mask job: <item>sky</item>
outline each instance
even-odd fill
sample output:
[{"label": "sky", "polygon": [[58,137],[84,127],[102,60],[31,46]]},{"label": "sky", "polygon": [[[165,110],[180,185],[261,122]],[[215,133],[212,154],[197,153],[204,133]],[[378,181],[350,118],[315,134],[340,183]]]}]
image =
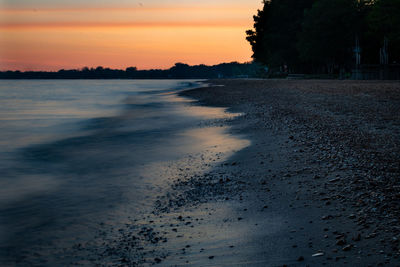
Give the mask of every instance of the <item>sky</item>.
[{"label": "sky", "polygon": [[53,70],[100,66],[123,69],[130,66],[135,66],[139,69],[168,68],[179,62],[190,64],[205,64],[209,65],[233,61],[246,62],[251,60],[251,47],[245,39],[245,31],[253,26],[253,16],[262,6],[261,0],[87,0],[0,0],[0,70]]}]

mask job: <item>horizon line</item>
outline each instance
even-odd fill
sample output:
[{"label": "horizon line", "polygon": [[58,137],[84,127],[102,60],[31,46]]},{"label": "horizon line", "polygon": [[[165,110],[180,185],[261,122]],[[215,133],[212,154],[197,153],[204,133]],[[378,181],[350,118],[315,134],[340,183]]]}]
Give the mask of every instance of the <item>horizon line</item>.
[{"label": "horizon line", "polygon": [[172,68],[177,64],[179,64],[188,65],[189,67],[204,66],[213,67],[211,66],[216,66],[224,64],[230,64],[234,63],[241,64],[249,64],[254,63],[254,59],[253,61],[249,61],[241,62],[237,61],[223,62],[216,64],[210,65],[204,64],[204,63],[191,65],[186,63],[181,62],[177,62],[169,68],[155,68],[143,69],[139,69],[135,66],[130,66],[123,68],[116,68],[106,67],[101,65],[95,66],[87,66],[72,68],[62,68],[55,70],[21,70],[17,69],[13,70],[7,69],[9,70],[4,70],[0,69],[0,72],[32,72],[58,72],[63,70],[66,71],[73,71],[71,70],[81,71],[85,68],[87,68],[90,70],[94,70],[99,67],[101,67],[104,69],[115,70],[119,70],[126,71],[126,69],[131,68],[131,67],[136,68],[137,71],[141,71],[162,70],[168,70]]}]

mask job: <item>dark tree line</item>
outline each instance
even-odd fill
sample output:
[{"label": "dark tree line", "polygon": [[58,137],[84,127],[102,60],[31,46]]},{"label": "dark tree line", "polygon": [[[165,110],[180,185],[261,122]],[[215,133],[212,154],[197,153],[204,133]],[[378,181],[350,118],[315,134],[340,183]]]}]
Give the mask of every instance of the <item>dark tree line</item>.
[{"label": "dark tree line", "polygon": [[62,69],[56,72],[34,71],[28,71],[24,72],[18,71],[6,71],[0,72],[0,79],[202,79],[225,78],[250,77],[258,77],[261,71],[261,66],[256,63],[242,63],[232,62],[212,66],[200,65],[191,66],[183,63],[176,63],[172,68],[164,70],[159,69],[143,70],[139,70],[135,67],[129,67],[124,70],[105,68],[100,66],[96,68],[87,68],[67,70]]},{"label": "dark tree line", "polygon": [[247,39],[251,44],[253,52],[253,57],[256,61],[264,64],[271,68],[291,72],[318,73],[335,73],[345,69],[352,69],[356,63],[355,47],[360,47],[361,64],[382,64],[382,58],[380,52],[386,40],[389,64],[400,63],[400,0],[263,0],[264,7],[254,17],[254,29],[246,31]]}]

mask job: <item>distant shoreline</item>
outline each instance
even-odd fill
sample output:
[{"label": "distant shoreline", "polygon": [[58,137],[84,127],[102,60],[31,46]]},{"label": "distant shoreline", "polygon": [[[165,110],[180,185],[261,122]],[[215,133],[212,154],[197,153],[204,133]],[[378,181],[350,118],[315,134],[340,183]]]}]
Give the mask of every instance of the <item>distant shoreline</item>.
[{"label": "distant shoreline", "polygon": [[202,79],[225,78],[252,77],[258,77],[260,71],[262,67],[256,63],[245,63],[231,62],[211,66],[203,65],[197,65],[191,66],[187,64],[177,63],[169,69],[161,69],[139,70],[135,67],[129,67],[124,70],[118,69],[112,69],[103,67],[75,69],[66,70],[62,69],[58,71],[27,71],[23,72],[19,71],[0,71],[0,79]]}]

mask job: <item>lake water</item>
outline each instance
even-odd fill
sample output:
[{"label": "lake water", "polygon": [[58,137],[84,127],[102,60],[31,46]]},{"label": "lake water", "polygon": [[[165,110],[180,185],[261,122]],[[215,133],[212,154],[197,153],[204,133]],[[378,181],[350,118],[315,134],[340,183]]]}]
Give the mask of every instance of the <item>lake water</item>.
[{"label": "lake water", "polygon": [[247,141],[228,134],[227,129],[219,126],[218,121],[233,117],[221,108],[196,107],[190,100],[176,96],[177,91],[200,85],[194,81],[159,80],[155,81],[93,80],[26,80],[22,81],[0,81],[0,263],[11,266],[17,262],[43,265],[63,262],[49,261],[50,255],[63,255],[63,251],[85,240],[92,239],[101,227],[115,227],[137,217],[141,217],[152,209],[156,196],[165,193],[174,179],[176,172],[184,170],[188,173],[206,171],[218,162],[207,162],[207,153],[220,153],[219,160],[224,161],[237,150],[247,145]]}]

